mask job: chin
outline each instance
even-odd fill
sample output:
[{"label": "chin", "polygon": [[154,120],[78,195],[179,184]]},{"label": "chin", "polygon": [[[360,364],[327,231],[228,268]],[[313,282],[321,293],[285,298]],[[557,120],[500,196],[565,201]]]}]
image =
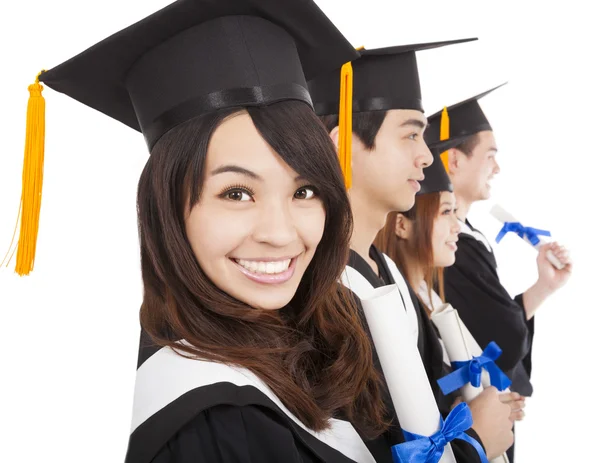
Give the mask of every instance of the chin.
[{"label": "chin", "polygon": [[413,195],[412,198],[408,199],[404,199],[403,201],[399,201],[395,204],[392,206],[392,210],[396,212],[406,212],[413,208],[415,204],[415,195]]},{"label": "chin", "polygon": [[287,291],[282,288],[275,290],[271,288],[265,288],[264,290],[260,290],[248,292],[242,292],[238,295],[233,295],[237,299],[255,309],[271,311],[275,310],[279,310],[286,306],[292,299],[296,291]]},{"label": "chin", "polygon": [[450,254],[452,255],[445,256],[437,262],[435,262],[435,267],[438,267],[443,268],[452,266],[456,262],[456,258],[454,253]]}]

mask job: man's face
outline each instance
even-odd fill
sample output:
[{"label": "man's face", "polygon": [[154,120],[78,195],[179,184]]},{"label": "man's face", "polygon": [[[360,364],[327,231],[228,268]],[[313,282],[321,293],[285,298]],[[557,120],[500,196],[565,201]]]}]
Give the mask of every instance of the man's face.
[{"label": "man's face", "polygon": [[353,149],[353,188],[361,189],[366,193],[375,207],[392,211],[407,211],[414,205],[415,195],[420,188],[419,181],[423,179],[423,169],[433,163],[433,158],[423,138],[423,134],[427,121],[421,112],[414,110],[389,110],[375,138],[375,147],[371,150],[367,150],[361,142],[355,138]]},{"label": "man's face", "polygon": [[496,159],[497,147],[494,135],[492,131],[483,131],[478,133],[479,142],[473,149],[470,156],[456,150],[456,162],[451,168],[451,178],[456,194],[460,197],[467,201],[472,202],[489,199],[491,195],[491,181],[495,175],[501,171]]}]

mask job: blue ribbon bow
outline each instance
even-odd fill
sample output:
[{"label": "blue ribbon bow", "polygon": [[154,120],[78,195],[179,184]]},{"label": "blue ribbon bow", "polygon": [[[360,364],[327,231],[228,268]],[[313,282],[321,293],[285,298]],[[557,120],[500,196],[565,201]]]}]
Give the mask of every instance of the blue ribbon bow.
[{"label": "blue ribbon bow", "polygon": [[464,432],[472,427],[473,422],[470,410],[466,403],[461,403],[450,412],[445,422],[440,416],[440,430],[430,437],[414,434],[407,431],[403,430],[406,442],[393,446],[392,451],[394,463],[438,463],[443,454],[445,446],[450,442],[456,439],[464,440],[473,446],[476,450],[480,458],[482,463],[488,463],[484,450],[478,441]]},{"label": "blue ribbon bow", "polygon": [[539,236],[546,236],[550,237],[551,235],[550,231],[542,230],[530,227],[524,227],[521,223],[517,222],[506,222],[503,227],[498,234],[496,238],[496,242],[499,243],[507,233],[511,232],[515,233],[522,238],[527,238],[532,245],[536,246],[540,241]]},{"label": "blue ribbon bow", "polygon": [[481,386],[481,377],[483,369],[486,369],[490,375],[491,384],[500,391],[504,390],[511,385],[511,381],[494,362],[498,359],[502,352],[500,348],[496,343],[491,341],[484,350],[481,356],[475,357],[469,361],[452,362],[451,365],[455,371],[442,378],[437,381],[444,395],[446,395],[462,387],[468,383],[475,387]]}]

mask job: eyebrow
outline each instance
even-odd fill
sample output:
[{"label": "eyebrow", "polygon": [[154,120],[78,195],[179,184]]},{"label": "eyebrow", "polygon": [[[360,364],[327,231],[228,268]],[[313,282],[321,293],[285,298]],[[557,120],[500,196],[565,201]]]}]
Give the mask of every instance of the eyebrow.
[{"label": "eyebrow", "polygon": [[240,166],[234,165],[225,165],[217,168],[211,171],[211,176],[215,176],[219,174],[231,172],[232,173],[236,173],[241,174],[255,180],[262,180],[262,177],[255,173],[247,169]]},{"label": "eyebrow", "polygon": [[[248,177],[254,180],[262,181],[263,179],[260,175],[247,169],[240,166],[234,165],[225,165],[217,168],[211,171],[211,176],[215,176],[219,174],[226,173],[237,173]],[[305,177],[298,175],[294,180],[295,182],[306,181]]]},{"label": "eyebrow", "polygon": [[443,202],[442,201],[441,206],[447,205],[448,206],[452,206],[452,203],[447,201]]},{"label": "eyebrow", "polygon": [[425,129],[427,125],[425,122],[419,119],[410,119],[403,122],[399,127],[414,126],[420,129]]},{"label": "eyebrow", "polygon": [[498,148],[496,147],[491,147],[487,150],[489,151],[498,152]]}]

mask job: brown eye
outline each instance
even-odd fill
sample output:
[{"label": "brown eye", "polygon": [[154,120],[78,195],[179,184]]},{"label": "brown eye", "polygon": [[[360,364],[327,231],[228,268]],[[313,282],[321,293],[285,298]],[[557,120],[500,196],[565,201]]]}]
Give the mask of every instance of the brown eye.
[{"label": "brown eye", "polygon": [[309,199],[313,198],[316,194],[313,188],[309,187],[304,187],[299,189],[295,192],[294,197],[296,199],[304,200],[305,199]]},{"label": "brown eye", "polygon": [[234,189],[226,192],[223,196],[226,200],[241,202],[245,201],[249,201],[252,199],[250,194],[246,191],[239,189]]}]

